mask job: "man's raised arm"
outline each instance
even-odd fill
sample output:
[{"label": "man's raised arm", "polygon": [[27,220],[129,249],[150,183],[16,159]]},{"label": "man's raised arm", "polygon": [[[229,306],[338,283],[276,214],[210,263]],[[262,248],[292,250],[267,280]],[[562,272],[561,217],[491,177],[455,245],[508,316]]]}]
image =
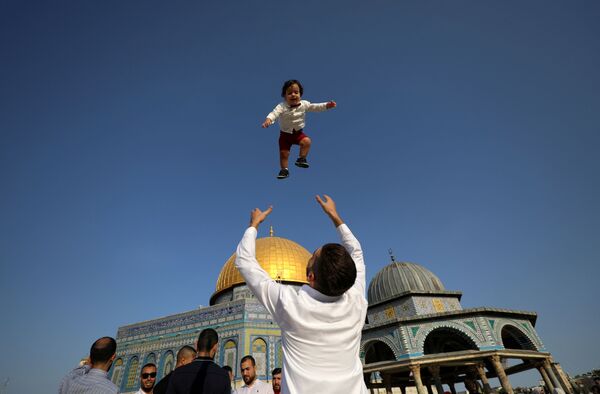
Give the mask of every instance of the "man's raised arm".
[{"label": "man's raised arm", "polygon": [[270,313],[274,316],[275,307],[278,299],[280,285],[270,278],[269,274],[262,268],[256,259],[256,240],[258,227],[272,211],[272,207],[267,208],[264,212],[257,208],[251,211],[250,225],[246,230],[237,248],[236,253],[235,265],[243,277],[247,285],[256,297]]},{"label": "man's raised arm", "polygon": [[366,286],[366,275],[363,254],[360,243],[354,236],[348,227],[341,218],[337,212],[335,202],[328,195],[324,195],[323,199],[317,194],[316,199],[327,216],[331,219],[339,234],[342,244],[346,249],[352,258],[355,264],[357,272],[356,280],[353,286],[359,290],[364,297]]}]

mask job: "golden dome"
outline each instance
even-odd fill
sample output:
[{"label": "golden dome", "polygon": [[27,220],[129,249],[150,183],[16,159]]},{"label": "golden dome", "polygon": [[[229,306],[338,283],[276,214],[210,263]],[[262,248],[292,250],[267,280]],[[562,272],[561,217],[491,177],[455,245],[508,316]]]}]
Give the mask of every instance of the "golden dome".
[{"label": "golden dome", "polygon": [[[270,236],[272,237],[260,238],[256,240],[256,257],[262,268],[274,279],[279,281],[303,284],[307,283],[306,278],[306,265],[312,254],[298,244],[290,240],[283,238]],[[236,256],[235,252],[225,263],[219,275],[216,286],[215,292],[211,298],[214,298],[218,294],[237,285],[245,283],[243,278],[235,266],[234,261]]]}]

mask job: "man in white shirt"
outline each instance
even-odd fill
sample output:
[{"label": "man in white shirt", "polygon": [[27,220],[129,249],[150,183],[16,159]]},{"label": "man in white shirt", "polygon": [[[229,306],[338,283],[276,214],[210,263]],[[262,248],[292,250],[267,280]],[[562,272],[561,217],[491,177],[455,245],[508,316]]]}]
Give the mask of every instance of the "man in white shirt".
[{"label": "man in white shirt", "polygon": [[276,282],[262,268],[256,259],[255,252],[258,225],[273,211],[271,206],[264,212],[256,208],[252,211],[250,224],[238,246],[235,264],[253,293],[269,312],[282,331],[283,375],[281,385],[281,393],[293,393],[364,394],[368,392],[364,382],[362,365],[359,355],[360,341],[368,304],[365,295],[365,267],[360,244],[340,217],[333,200],[325,194],[324,199],[316,197],[324,212],[332,221],[341,239],[342,244],[327,244],[316,250],[307,264],[307,279],[309,283],[299,290]]},{"label": "man in white shirt", "polygon": [[274,394],[270,384],[260,381],[256,376],[256,364],[255,360],[250,354],[241,358],[240,366],[242,375],[245,385],[238,389],[235,393],[238,394]]}]

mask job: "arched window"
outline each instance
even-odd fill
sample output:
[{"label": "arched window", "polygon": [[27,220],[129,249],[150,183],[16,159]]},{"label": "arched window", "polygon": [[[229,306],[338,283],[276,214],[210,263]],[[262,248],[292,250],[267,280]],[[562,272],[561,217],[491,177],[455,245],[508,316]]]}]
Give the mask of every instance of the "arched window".
[{"label": "arched window", "polygon": [[118,386],[119,386],[119,379],[120,379],[123,367],[123,361],[120,357],[113,365],[112,379],[111,379],[114,384]]},{"label": "arched window", "polygon": [[501,337],[503,345],[506,349],[515,349],[530,350],[537,351],[536,347],[529,337],[523,331],[516,327],[512,325],[507,324],[502,328],[501,333]]},{"label": "arched window", "polygon": [[276,361],[276,366],[281,367],[283,364],[283,356],[282,345],[281,341],[278,341],[276,345],[276,358],[275,363]]},{"label": "arched window", "polygon": [[466,350],[478,350],[477,345],[469,336],[455,328],[441,327],[431,331],[424,340],[424,355],[461,351]]},{"label": "arched window", "polygon": [[252,344],[252,355],[256,362],[256,374],[259,376],[267,376],[267,347],[266,343],[263,339],[259,338],[254,340]]},{"label": "arched window", "polygon": [[228,340],[223,347],[223,364],[231,367],[234,372],[234,376],[236,375],[235,372],[237,369],[237,347],[236,343],[232,340]]},{"label": "arched window", "polygon": [[137,376],[137,372],[139,365],[139,361],[137,357],[133,357],[130,361],[129,366],[127,373],[126,389],[131,389],[135,387],[135,386],[138,381]]},{"label": "arched window", "polygon": [[365,354],[365,364],[390,360],[396,360],[394,353],[390,347],[385,343],[381,341],[377,340],[366,345]]},{"label": "arched window", "polygon": [[162,375],[163,377],[170,373],[174,368],[174,356],[172,351],[169,351],[164,355],[163,360],[163,369]]}]

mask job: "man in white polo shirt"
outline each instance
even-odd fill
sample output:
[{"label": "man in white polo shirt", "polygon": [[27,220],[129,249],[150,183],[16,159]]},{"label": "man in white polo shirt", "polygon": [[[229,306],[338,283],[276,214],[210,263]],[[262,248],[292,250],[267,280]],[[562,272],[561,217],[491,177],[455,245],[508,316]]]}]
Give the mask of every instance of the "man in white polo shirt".
[{"label": "man in white polo shirt", "polygon": [[240,364],[241,372],[245,385],[235,391],[236,394],[274,394],[271,385],[258,379],[256,375],[256,364],[255,359],[250,355],[242,357]]},{"label": "man in white polo shirt", "polygon": [[281,329],[283,357],[283,376],[280,391],[285,394],[290,393],[364,394],[368,392],[364,382],[362,365],[359,355],[360,341],[368,304],[365,295],[365,268],[361,246],[337,212],[335,202],[326,194],[323,199],[316,195],[317,201],[336,228],[342,244],[326,244],[315,251],[307,264],[307,279],[309,283],[298,290],[292,287],[278,283],[265,272],[256,260],[255,247],[258,226],[272,211],[272,206],[263,212],[256,207],[251,213],[250,224],[238,246],[235,263],[252,292],[270,313]]}]

